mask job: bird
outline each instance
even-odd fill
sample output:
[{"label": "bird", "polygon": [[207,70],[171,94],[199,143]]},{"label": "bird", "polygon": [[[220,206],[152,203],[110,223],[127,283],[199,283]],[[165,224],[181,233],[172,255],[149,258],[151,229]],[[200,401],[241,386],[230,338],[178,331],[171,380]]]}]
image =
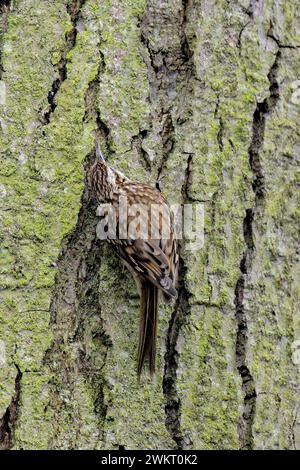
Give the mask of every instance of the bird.
[{"label": "bird", "polygon": [[[110,204],[116,213],[115,227],[116,226],[115,236],[106,238],[114,247],[119,256],[132,275],[136,283],[140,297],[140,313],[139,336],[137,358],[137,373],[139,378],[147,360],[151,377],[155,372],[156,344],[158,313],[158,309],[162,294],[166,302],[177,298],[178,253],[178,245],[175,233],[174,222],[174,215],[167,200],[158,189],[142,182],[133,181],[107,163],[102,154],[99,142],[96,142],[96,160],[90,169],[88,179],[92,196],[96,203]],[[136,204],[143,208],[137,229],[146,228],[146,232],[141,236],[132,236],[129,225],[135,220],[130,211]],[[119,210],[121,197],[126,200],[127,210],[126,218]],[[121,233],[125,226],[125,236],[121,237]]]}]

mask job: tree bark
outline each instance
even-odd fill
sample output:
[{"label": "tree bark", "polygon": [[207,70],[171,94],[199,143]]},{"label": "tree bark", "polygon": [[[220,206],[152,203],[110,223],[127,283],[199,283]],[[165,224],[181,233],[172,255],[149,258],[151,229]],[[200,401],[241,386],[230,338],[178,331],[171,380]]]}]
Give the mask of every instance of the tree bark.
[{"label": "tree bark", "polygon": [[[1,2],[0,71],[1,228],[0,321],[0,449],[300,449],[299,376],[299,104],[299,9],[293,0],[148,0],[7,0]],[[95,206],[90,202],[86,172],[94,159],[95,133],[99,135],[108,162],[131,178],[158,186],[172,203],[203,203],[205,212],[205,240],[203,249],[194,252],[181,242],[178,301],[159,308],[158,372],[153,381],[145,373],[139,384],[135,373],[138,330],[139,300],[135,285],[110,247],[96,239]]]}]

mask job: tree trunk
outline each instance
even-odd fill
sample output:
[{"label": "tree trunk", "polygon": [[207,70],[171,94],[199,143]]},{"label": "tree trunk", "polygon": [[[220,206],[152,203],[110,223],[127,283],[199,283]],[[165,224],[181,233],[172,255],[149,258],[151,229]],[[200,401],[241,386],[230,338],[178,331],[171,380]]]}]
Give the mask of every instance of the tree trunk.
[{"label": "tree trunk", "polygon": [[[293,0],[153,0],[7,0],[1,2],[0,71],[1,224],[0,361],[0,449],[291,449],[300,448],[299,367],[300,330],[299,309],[299,51],[299,9]],[[96,239],[96,210],[90,201],[85,173],[94,160],[95,132],[101,136],[102,149],[110,164],[135,180],[156,184],[172,203],[204,203],[205,219],[204,247],[193,252],[182,241],[178,301],[159,307],[158,370],[153,380],[144,373],[139,384],[136,376],[139,300],[134,282],[110,247]]]}]

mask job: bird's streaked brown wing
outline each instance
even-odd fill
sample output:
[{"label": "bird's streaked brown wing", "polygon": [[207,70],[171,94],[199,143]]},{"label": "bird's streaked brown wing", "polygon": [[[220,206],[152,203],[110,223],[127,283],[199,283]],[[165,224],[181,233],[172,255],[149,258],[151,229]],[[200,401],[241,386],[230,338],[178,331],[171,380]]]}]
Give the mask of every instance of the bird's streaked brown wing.
[{"label": "bird's streaked brown wing", "polygon": [[133,241],[129,244],[125,244],[121,242],[117,243],[117,248],[121,257],[127,262],[143,277],[151,282],[162,290],[171,297],[176,297],[177,293],[174,284],[170,268],[170,262],[159,246],[159,242],[155,240],[143,240],[139,239]]},{"label": "bird's streaked brown wing", "polygon": [[[171,210],[162,194],[158,191],[150,186],[138,183],[125,183],[122,189],[126,195],[129,212],[131,207],[139,203],[144,210],[139,211],[140,226],[146,227],[146,237],[134,239],[130,239],[130,230],[130,226],[135,217],[132,214],[127,217],[127,228],[129,236],[126,240],[119,239],[115,241],[119,254],[131,267],[145,279],[149,281],[165,292],[170,297],[177,297],[177,292],[175,286],[177,255],[177,246],[174,234],[174,226],[173,215]],[[117,218],[117,226],[119,223],[119,218]]]}]

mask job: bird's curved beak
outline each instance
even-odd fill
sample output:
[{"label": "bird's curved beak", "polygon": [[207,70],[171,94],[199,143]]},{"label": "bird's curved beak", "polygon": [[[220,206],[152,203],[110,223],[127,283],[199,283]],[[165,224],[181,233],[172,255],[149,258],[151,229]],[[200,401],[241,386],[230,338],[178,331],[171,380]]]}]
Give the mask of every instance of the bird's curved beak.
[{"label": "bird's curved beak", "polygon": [[97,139],[96,154],[98,161],[106,162],[105,161],[101,151],[100,143]]}]

